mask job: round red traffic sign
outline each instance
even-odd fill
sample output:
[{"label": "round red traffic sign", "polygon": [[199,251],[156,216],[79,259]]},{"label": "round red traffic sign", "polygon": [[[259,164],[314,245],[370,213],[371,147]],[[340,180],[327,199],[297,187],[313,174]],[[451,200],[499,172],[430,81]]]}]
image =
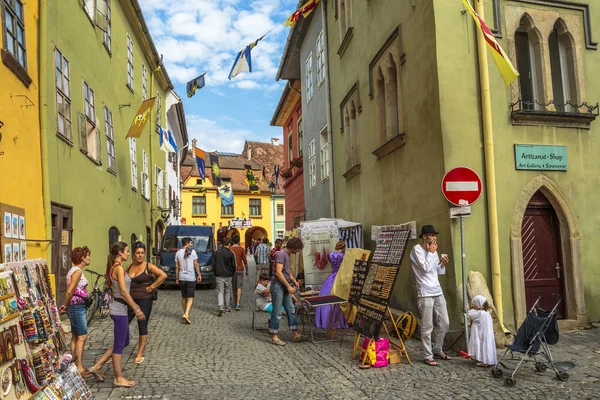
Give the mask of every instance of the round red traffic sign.
[{"label": "round red traffic sign", "polygon": [[471,169],[466,167],[457,167],[447,171],[442,180],[442,193],[449,202],[456,206],[468,206],[474,204],[480,197],[482,190],[482,185],[481,180],[477,173]]}]

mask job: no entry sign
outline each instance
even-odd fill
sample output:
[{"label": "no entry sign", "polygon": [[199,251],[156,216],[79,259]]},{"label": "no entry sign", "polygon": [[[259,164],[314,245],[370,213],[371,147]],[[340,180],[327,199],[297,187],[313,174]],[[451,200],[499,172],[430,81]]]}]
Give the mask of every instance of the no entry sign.
[{"label": "no entry sign", "polygon": [[466,167],[457,167],[448,171],[444,176],[442,182],[442,193],[449,202],[456,206],[469,206],[475,203],[479,198],[481,194],[482,188],[481,180],[477,173],[471,169]]}]

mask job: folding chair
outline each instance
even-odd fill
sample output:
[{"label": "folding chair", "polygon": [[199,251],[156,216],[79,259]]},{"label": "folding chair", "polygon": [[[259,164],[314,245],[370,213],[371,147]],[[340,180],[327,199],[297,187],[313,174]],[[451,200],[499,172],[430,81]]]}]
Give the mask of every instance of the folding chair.
[{"label": "folding chair", "polygon": [[[252,323],[253,332],[254,332],[258,329],[259,330],[268,330],[268,319],[270,315],[270,314],[260,310],[257,310],[255,305],[251,308],[253,308]],[[267,316],[267,321],[263,322],[257,322],[258,316],[257,318],[257,314],[263,314]],[[257,328],[257,323],[259,326],[264,324],[266,326],[263,328]]]}]

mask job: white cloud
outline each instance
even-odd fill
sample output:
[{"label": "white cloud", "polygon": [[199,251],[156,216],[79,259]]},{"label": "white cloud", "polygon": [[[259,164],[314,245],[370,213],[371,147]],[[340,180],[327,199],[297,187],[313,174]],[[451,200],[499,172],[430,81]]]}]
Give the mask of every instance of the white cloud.
[{"label": "white cloud", "polygon": [[242,151],[245,139],[253,136],[253,132],[245,129],[229,129],[222,126],[216,121],[200,117],[194,114],[186,114],[186,121],[188,133],[190,133],[190,144],[192,139],[197,139],[197,146],[206,151],[217,151],[239,153]]}]

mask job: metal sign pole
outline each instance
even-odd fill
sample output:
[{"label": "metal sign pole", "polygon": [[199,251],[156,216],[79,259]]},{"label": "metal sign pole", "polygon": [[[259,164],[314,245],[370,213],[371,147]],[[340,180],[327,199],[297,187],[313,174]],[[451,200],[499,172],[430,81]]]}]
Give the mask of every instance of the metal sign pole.
[{"label": "metal sign pole", "polygon": [[461,247],[462,261],[462,270],[463,292],[463,310],[464,330],[464,334],[466,342],[467,350],[469,342],[468,321],[467,290],[466,285],[467,281],[466,272],[466,259],[465,250],[464,227],[464,218],[461,214],[460,219]]}]

